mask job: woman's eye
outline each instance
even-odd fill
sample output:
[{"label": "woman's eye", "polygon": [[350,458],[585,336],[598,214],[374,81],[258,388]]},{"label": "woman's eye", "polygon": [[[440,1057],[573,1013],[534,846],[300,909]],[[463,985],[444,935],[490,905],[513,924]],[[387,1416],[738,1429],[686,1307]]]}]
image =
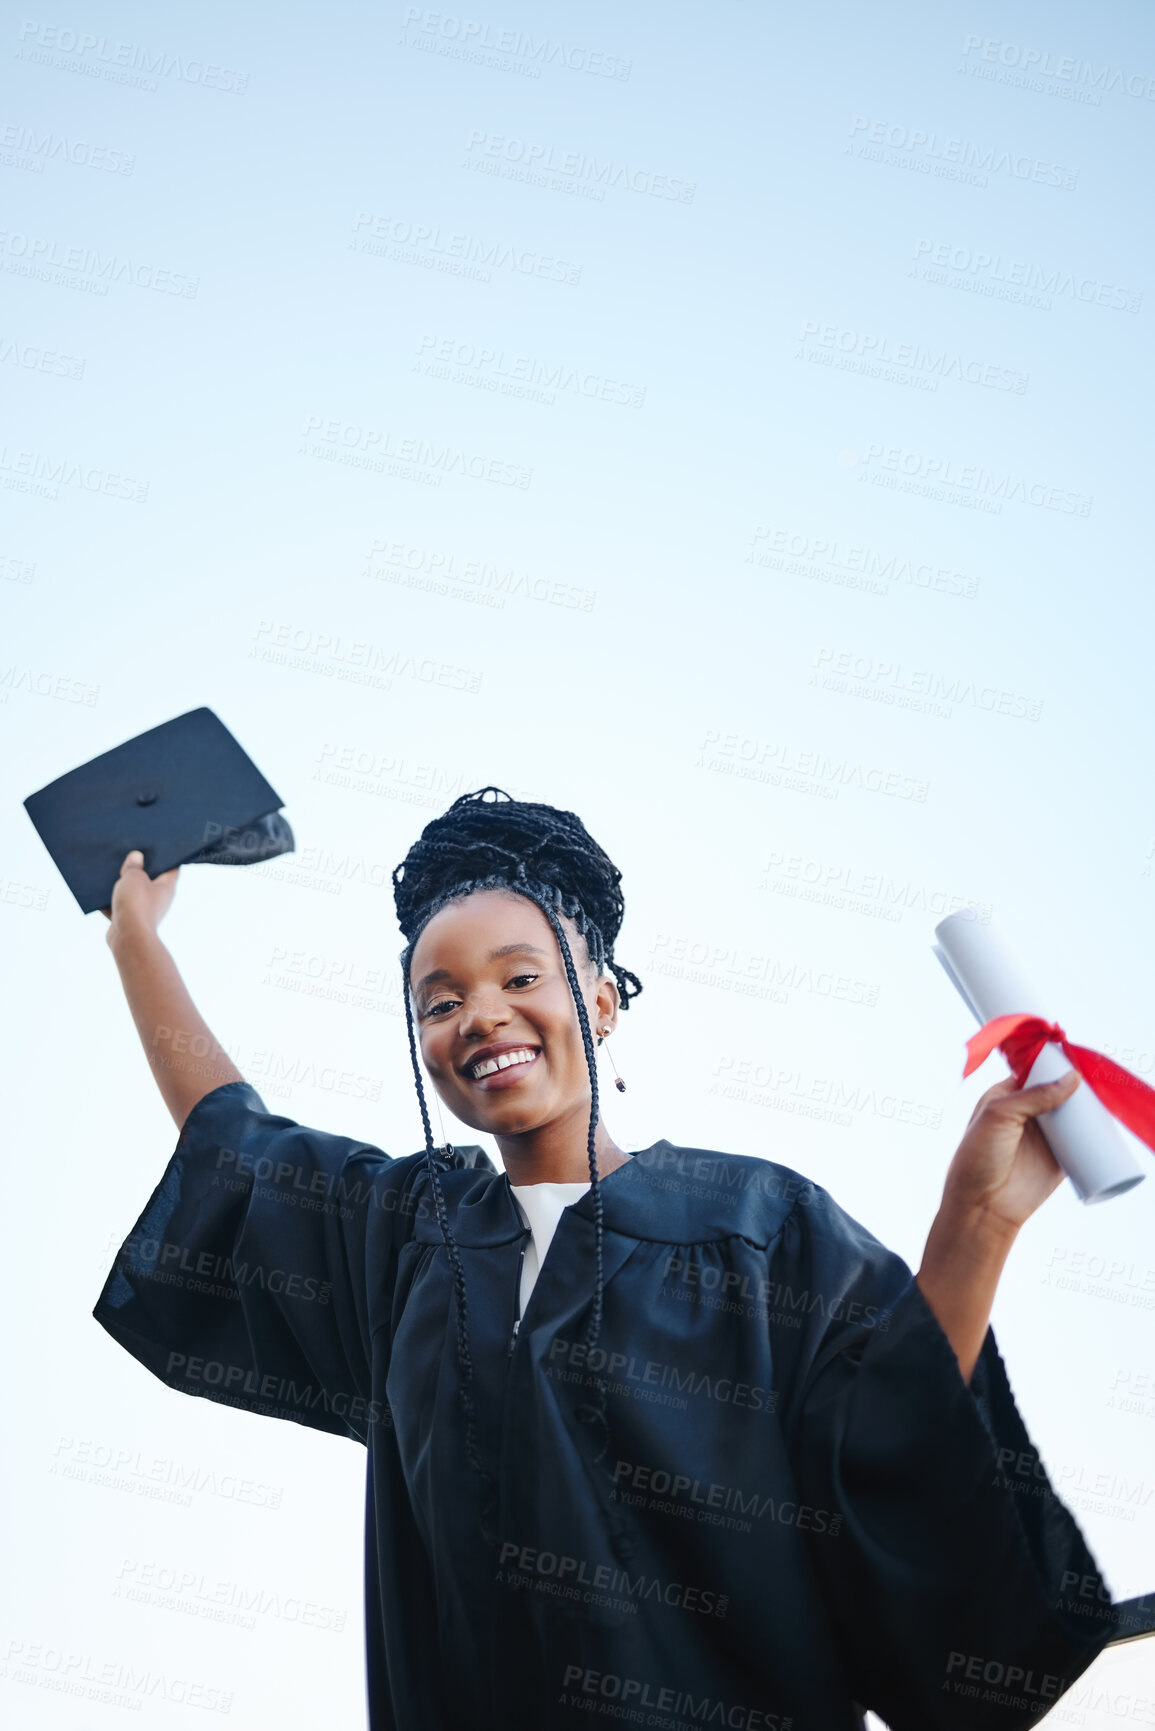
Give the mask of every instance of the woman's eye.
[{"label": "woman's eye", "polygon": [[[458,1001],[447,999],[438,1001],[426,1007],[424,1014],[426,1018],[438,1018],[439,1012],[452,1009]],[[509,985],[517,985],[522,982],[533,982],[540,978],[539,973],[526,973],[515,976],[509,981]]]}]

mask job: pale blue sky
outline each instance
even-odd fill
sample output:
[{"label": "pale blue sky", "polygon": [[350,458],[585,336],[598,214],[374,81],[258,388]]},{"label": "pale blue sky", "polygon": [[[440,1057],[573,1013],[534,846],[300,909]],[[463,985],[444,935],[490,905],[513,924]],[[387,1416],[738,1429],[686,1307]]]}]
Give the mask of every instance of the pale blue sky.
[{"label": "pale blue sky", "polygon": [[[359,1722],[361,1461],[351,1446],[169,1394],[112,1344],[88,1317],[113,1251],[149,1196],[176,1139],[136,1046],[97,915],[83,922],[19,806],[26,794],[96,752],[201,703],[215,708],[283,796],[299,854],[236,874],[189,867],[164,932],[206,1017],[277,1111],[406,1154],[421,1143],[400,1010],[389,872],[429,817],[483,783],[576,809],[623,868],[627,913],[617,955],[646,985],[615,1039],[628,1094],[610,1093],[606,1119],[626,1146],[669,1140],[769,1157],[806,1172],[915,1265],[961,1128],[1003,1061],[961,1082],[969,1020],[931,953],[934,921],[962,901],[995,908],[1069,1033],[1155,1081],[1155,1024],[1147,984],[1155,925],[1155,827],[1149,803],[1151,157],[1155,36],[1149,7],[1003,6],[502,6],[457,14],[340,2],[331,8],[91,6],[3,26],[4,503],[0,720],[7,729],[4,891],[15,1293],[21,1422],[8,1471],[26,1560],[11,1628],[109,1660],[197,1663],[247,1728]],[[1021,1234],[994,1320],[1024,1418],[1117,1592],[1153,1586],[1155,1182],[1097,1210],[1060,1191]],[[299,1593],[349,1613],[342,1635],[263,1614],[249,1631],[124,1595],[151,1566]],[[98,1482],[96,1451],[247,1474],[285,1489],[277,1510],[202,1489],[189,1508]],[[77,1728],[81,1706],[49,1688],[14,1688],[21,1724]],[[1140,1645],[1101,1661],[1089,1677],[1155,1696],[1155,1658]],[[1106,1728],[1111,1714],[1073,1692],[1052,1718]],[[790,979],[776,999],[734,985]],[[791,893],[825,881],[841,902]],[[850,1102],[803,1117],[799,1099]]]}]

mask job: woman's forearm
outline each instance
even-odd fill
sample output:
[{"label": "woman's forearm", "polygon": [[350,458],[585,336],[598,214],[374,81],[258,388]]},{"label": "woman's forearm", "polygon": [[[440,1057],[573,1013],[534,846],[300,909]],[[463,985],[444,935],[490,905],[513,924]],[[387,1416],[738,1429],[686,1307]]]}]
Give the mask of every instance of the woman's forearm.
[{"label": "woman's forearm", "polygon": [[178,1128],[182,1127],[191,1109],[204,1095],[224,1083],[244,1079],[196,1009],[173,958],[155,931],[110,932],[109,940],[132,1017],[161,1095]]},{"label": "woman's forearm", "polygon": [[1074,1068],[1055,1082],[1018,1088],[1012,1076],[988,1089],[976,1106],[947,1173],[941,1205],[930,1230],[916,1282],[955,1350],[964,1380],[969,1383],[987,1334],[994,1297],[1006,1258],[1022,1224],[1062,1182],[1063,1174],[1035,1119],[1061,1105],[1081,1083]]},{"label": "woman's forearm", "polygon": [[962,1216],[944,1206],[933,1221],[916,1281],[954,1349],[964,1381],[969,1383],[985,1340],[997,1285],[1016,1232],[980,1214]]}]

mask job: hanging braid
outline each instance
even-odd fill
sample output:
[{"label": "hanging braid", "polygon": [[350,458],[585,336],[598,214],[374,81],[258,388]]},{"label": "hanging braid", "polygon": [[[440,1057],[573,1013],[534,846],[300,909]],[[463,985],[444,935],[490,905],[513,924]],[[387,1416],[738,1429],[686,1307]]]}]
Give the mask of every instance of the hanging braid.
[{"label": "hanging braid", "polygon": [[[593,1303],[586,1333],[587,1363],[600,1335],[603,1313],[604,1267],[604,1208],[598,1175],[595,1143],[599,1098],[594,1043],[572,953],[559,913],[572,919],[583,937],[592,966],[615,977],[624,1009],[643,988],[639,979],[612,958],[624,911],[619,872],[574,813],[535,803],[514,801],[500,789],[488,787],[459,797],[442,816],[430,822],[393,875],[396,909],[407,944],[401,958],[408,1038],[425,1139],[425,1154],[437,1217],[449,1259],[455,1291],[457,1344],[466,1454],[483,1488],[482,1532],[489,1543],[497,1542],[489,1521],[497,1500],[497,1484],[482,1462],[478,1448],[466,1283],[440,1180],[439,1158],[453,1163],[452,1149],[436,1152],[420,1070],[410,997],[409,972],[416,941],[429,920],[444,907],[482,889],[506,889],[528,897],[545,913],[557,939],[574,1001],[586,1059],[591,1093],[587,1148],[595,1215],[595,1279]],[[598,1428],[601,1443],[596,1459],[610,1483],[605,1379],[595,1372],[595,1400],[577,1409],[578,1420]],[[624,1527],[616,1507],[604,1510],[616,1539]]]}]

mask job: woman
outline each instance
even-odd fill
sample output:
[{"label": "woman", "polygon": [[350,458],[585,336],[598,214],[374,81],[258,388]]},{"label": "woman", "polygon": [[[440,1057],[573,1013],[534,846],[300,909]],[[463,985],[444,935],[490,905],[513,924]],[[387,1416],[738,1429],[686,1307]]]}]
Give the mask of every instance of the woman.
[{"label": "woman", "polygon": [[[407,1159],[273,1115],[212,1039],[156,933],[178,873],[151,880],[130,854],[114,893],[108,935],[135,1020],[181,1137],[156,1191],[119,1255],[94,1313],[108,1331],[170,1387],[326,1430],[368,1445],[366,1628],[373,1731],[530,1731],[587,1724],[590,1713],[667,1729],[713,1724],[762,1731],[853,1731],[869,1707],[898,1731],[1030,1725],[1077,1678],[1113,1633],[1113,1608],[1077,1526],[1052,1490],[1019,1416],[987,1321],[999,1273],[1019,1227],[1062,1180],[1033,1117],[1065,1100],[1079,1078],[1017,1091],[1009,1078],[982,1096],[953,1161],[917,1277],[819,1187],[774,1162],[660,1141],[633,1154],[618,1148],[600,1114],[595,1052],[641,985],[612,958],[623,912],[619,873],[575,815],[485,789],[461,797],[425,830],[394,875],[408,1035],[427,1148]],[[437,1092],[460,1120],[494,1136],[505,1170],[496,1173],[479,1147],[434,1149],[417,1048]]]}]

